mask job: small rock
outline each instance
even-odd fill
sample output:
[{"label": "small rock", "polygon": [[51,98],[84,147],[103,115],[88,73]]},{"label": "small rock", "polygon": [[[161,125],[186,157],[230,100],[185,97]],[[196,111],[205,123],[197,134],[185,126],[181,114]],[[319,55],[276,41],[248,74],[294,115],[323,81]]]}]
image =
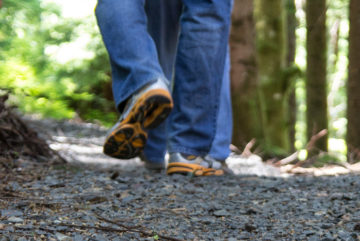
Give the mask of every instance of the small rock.
[{"label": "small rock", "polygon": [[73,238],[74,241],[83,241],[84,239],[84,237],[83,236],[79,234],[75,234],[75,236]]},{"label": "small rock", "polygon": [[196,223],[202,220],[196,217],[191,217],[190,219],[191,221]]},{"label": "small rock", "polygon": [[129,177],[118,177],[117,176],[116,181],[120,183],[125,183],[125,184],[129,183],[130,179]]},{"label": "small rock", "polygon": [[339,239],[340,238],[343,240],[350,240],[351,238],[351,234],[343,230],[339,230],[337,234]]},{"label": "small rock", "polygon": [[330,223],[323,223],[321,226],[322,229],[330,229],[333,225]]},{"label": "small rock", "polygon": [[250,239],[251,234],[250,233],[246,231],[247,232],[243,232],[237,236],[238,240],[246,240]]},{"label": "small rock", "polygon": [[257,228],[254,226],[248,223],[246,223],[244,227],[244,229],[248,232],[252,232],[256,230]]},{"label": "small rock", "polygon": [[214,212],[214,216],[218,217],[227,216],[231,216],[231,214],[225,210],[221,209],[222,210],[218,210]]},{"label": "small rock", "polygon": [[103,196],[91,195],[92,196],[88,196],[88,197],[84,199],[87,201],[93,204],[96,204],[108,201],[108,199],[107,198]]},{"label": "small rock", "polygon": [[360,223],[358,223],[354,225],[353,231],[355,231],[360,232]]},{"label": "small rock", "polygon": [[315,234],[315,231],[313,230],[306,230],[302,233],[307,236],[311,236],[311,235]]},{"label": "small rock", "polygon": [[134,200],[135,198],[131,196],[128,196],[124,198],[120,201],[124,204],[126,204]]},{"label": "small rock", "polygon": [[58,224],[63,223],[59,220],[54,220],[53,222],[54,224]]},{"label": "small rock", "polygon": [[247,210],[246,213],[247,215],[251,215],[259,213],[254,209],[251,208]]},{"label": "small rock", "polygon": [[321,239],[321,241],[334,241],[334,239],[326,237],[326,238]]},{"label": "small rock", "polygon": [[56,233],[56,238],[60,241],[71,241],[72,239],[72,238],[61,233]]},{"label": "small rock", "polygon": [[22,218],[11,216],[13,217],[9,217],[7,220],[10,222],[15,223],[23,223],[24,220]]},{"label": "small rock", "polygon": [[23,212],[17,210],[7,209],[3,209],[5,210],[1,210],[1,216],[12,217],[10,216],[14,217],[18,217],[23,215]]}]

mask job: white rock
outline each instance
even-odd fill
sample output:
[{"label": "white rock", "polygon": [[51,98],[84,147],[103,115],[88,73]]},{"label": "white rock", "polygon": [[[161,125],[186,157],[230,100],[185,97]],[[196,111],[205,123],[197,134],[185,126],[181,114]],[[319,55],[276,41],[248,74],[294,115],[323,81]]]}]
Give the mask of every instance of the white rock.
[{"label": "white rock", "polygon": [[280,176],[281,174],[280,170],[277,168],[267,164],[265,164],[260,156],[254,154],[250,155],[252,156],[246,157],[240,155],[232,154],[226,159],[226,163],[228,167],[229,168],[233,171],[235,175],[246,175],[269,176]]},{"label": "white rock", "polygon": [[23,223],[24,220],[23,219],[18,217],[12,217],[14,216],[8,218],[9,223],[10,222],[15,223]]},{"label": "white rock", "polygon": [[56,238],[60,241],[71,241],[72,239],[72,238],[61,233],[56,233]]}]

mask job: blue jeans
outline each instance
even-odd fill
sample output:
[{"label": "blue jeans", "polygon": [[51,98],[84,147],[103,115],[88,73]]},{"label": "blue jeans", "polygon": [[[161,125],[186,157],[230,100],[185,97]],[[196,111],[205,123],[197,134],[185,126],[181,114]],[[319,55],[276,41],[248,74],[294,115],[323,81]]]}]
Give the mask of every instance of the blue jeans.
[{"label": "blue jeans", "polygon": [[135,91],[159,78],[166,80],[170,84],[170,80],[174,80],[173,89],[174,109],[167,122],[150,131],[148,141],[144,151],[145,157],[153,162],[163,162],[166,146],[169,152],[179,152],[196,155],[204,155],[208,154],[217,159],[225,159],[229,153],[229,145],[231,141],[232,123],[229,82],[229,70],[228,39],[230,24],[231,0],[185,0],[181,1],[173,0],[146,0],[146,8],[144,0],[99,0],[96,10],[96,14],[101,32],[110,57],[113,77],[113,91],[116,104],[121,111],[123,104]]}]

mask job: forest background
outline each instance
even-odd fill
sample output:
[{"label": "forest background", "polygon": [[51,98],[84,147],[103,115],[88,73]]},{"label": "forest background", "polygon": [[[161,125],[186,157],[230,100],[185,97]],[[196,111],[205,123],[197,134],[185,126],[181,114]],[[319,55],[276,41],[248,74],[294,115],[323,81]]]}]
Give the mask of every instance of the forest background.
[{"label": "forest background", "polygon": [[[358,72],[351,78],[351,69],[360,70],[360,59],[350,55],[349,49],[358,47],[351,44],[352,39],[359,39],[360,32],[351,31],[351,9],[358,11],[357,19],[359,19],[359,0],[336,0],[332,1],[316,0],[307,1],[303,0],[235,0],[232,31],[230,38],[231,54],[232,58],[231,83],[234,118],[234,128],[233,143],[241,149],[255,137],[256,146],[262,155],[268,157],[285,157],[294,152],[297,160],[308,160],[312,157],[312,164],[321,165],[327,162],[355,162],[360,160],[359,148],[360,124],[357,115],[360,107],[358,99],[360,77]],[[10,104],[16,105],[24,113],[59,119],[78,119],[98,123],[110,127],[118,118],[112,99],[110,64],[94,17],[95,0],[0,0],[0,89],[11,92]],[[351,88],[347,88],[351,82]]]}]

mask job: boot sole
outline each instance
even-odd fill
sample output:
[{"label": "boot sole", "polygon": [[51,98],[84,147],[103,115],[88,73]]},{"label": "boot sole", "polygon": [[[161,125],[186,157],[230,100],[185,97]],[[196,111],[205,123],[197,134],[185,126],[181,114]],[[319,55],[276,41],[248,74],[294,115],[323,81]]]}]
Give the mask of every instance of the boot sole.
[{"label": "boot sole", "polygon": [[220,176],[224,175],[224,171],[220,169],[206,168],[202,166],[197,164],[193,164],[178,162],[173,162],[175,163],[170,163],[167,168],[167,174],[169,175],[176,174],[180,174],[196,176]]},{"label": "boot sole", "polygon": [[106,138],[103,148],[104,153],[109,156],[120,159],[130,159],[139,155],[143,150],[147,140],[147,130],[155,128],[167,118],[173,107],[172,99],[168,91],[161,89],[155,89],[149,91],[142,95],[134,105],[127,117],[121,122],[118,125]]}]

